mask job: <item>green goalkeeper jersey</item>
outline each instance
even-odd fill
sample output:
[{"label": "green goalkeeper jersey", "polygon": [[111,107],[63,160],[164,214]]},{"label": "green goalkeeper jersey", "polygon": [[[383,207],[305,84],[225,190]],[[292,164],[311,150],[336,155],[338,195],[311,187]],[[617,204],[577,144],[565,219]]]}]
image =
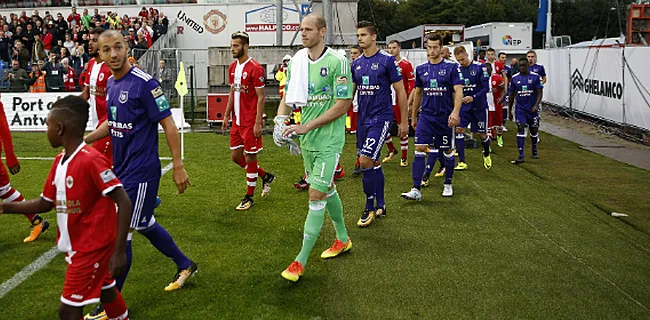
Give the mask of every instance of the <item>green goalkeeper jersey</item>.
[{"label": "green goalkeeper jersey", "polygon": [[[316,61],[309,61],[308,74],[308,102],[301,110],[301,122],[305,124],[320,116],[333,107],[337,99],[352,99],[352,90],[351,67],[346,57],[328,47],[324,54]],[[319,128],[310,131],[300,137],[301,149],[308,151],[328,151],[341,152],[345,142],[345,114],[334,121]],[[286,90],[290,90],[292,78],[290,62],[287,74],[287,83]]]}]

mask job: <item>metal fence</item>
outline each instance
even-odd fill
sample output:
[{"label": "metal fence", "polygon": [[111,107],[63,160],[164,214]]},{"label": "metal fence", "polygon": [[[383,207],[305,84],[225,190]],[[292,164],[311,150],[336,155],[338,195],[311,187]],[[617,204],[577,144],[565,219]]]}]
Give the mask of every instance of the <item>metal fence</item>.
[{"label": "metal fence", "polygon": [[[159,79],[164,92],[174,106],[180,106],[180,99],[174,86],[179,72],[180,62],[184,62],[187,84],[189,91],[184,100],[184,108],[188,119],[194,120],[198,105],[202,105],[207,96],[208,90],[207,54],[209,50],[193,50],[165,48],[161,49],[148,49],[141,56],[138,62],[141,69]],[[164,62],[165,67],[164,71],[161,71],[161,61]],[[135,48],[133,53],[138,54]]]}]

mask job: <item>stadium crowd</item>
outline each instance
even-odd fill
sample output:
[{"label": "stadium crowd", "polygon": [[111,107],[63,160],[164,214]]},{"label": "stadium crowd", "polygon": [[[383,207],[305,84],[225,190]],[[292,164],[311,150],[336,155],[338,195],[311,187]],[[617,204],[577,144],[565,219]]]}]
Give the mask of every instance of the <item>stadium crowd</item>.
[{"label": "stadium crowd", "polygon": [[133,58],[137,60],[157,39],[167,33],[169,21],[165,15],[156,9],[143,7],[137,16],[119,15],[119,13],[110,11],[105,14],[100,14],[99,9],[95,8],[92,14],[85,8],[80,14],[74,6],[71,13],[66,17],[60,12],[55,13],[46,10],[43,15],[36,8],[30,17],[25,10],[18,14],[12,13],[7,16],[0,15],[0,68],[0,87],[1,91],[20,92],[68,92],[81,91],[81,83],[87,73],[87,66],[90,59],[88,52],[89,34],[92,29],[96,28],[117,30],[121,33],[131,49],[137,49]]}]

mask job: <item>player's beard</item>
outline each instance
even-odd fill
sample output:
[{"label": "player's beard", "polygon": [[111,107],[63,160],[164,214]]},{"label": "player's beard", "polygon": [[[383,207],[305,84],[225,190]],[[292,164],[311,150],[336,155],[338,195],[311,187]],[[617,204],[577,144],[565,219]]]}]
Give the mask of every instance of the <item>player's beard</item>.
[{"label": "player's beard", "polygon": [[112,67],[110,63],[108,64],[111,70],[114,71],[119,71],[124,68],[124,65],[127,64],[127,59],[126,54],[121,61],[119,65],[119,67],[115,68]]}]

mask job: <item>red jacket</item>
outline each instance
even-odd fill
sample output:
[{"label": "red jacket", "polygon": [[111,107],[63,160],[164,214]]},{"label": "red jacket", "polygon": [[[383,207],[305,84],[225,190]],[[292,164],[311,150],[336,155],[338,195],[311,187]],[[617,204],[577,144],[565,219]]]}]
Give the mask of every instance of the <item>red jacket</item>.
[{"label": "red jacket", "polygon": [[16,166],[19,164],[15,154],[11,135],[5,113],[3,104],[0,101],[0,147],[5,150],[6,160],[6,164],[9,169]]},{"label": "red jacket", "polygon": [[80,25],[81,23],[81,15],[77,13],[73,15],[72,13],[68,16],[67,21],[68,21],[70,26],[71,28],[72,26],[72,24],[70,24],[73,20],[76,22],[76,25]]},{"label": "red jacket", "polygon": [[48,31],[45,35],[43,39],[44,49],[49,51],[52,50],[52,44],[53,38],[52,33]]}]

